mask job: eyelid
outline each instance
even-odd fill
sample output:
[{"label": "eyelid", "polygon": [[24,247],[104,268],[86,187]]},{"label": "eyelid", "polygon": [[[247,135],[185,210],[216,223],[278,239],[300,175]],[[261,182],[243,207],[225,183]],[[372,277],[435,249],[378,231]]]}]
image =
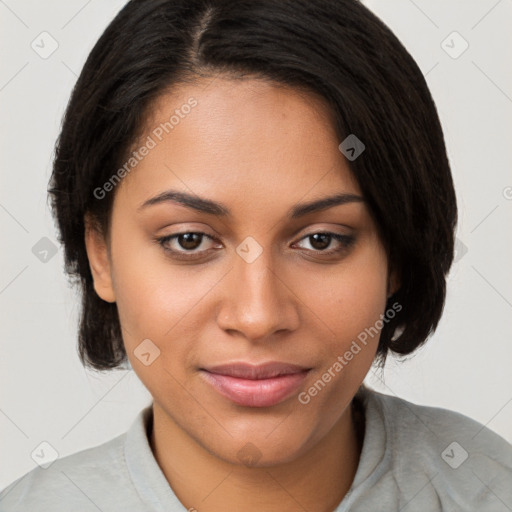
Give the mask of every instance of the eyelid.
[{"label": "eyelid", "polygon": [[[336,224],[335,227],[330,226],[318,227],[309,227],[300,229],[294,232],[293,237],[294,238],[298,237],[300,239],[304,238],[305,236],[309,236],[320,233],[324,233],[344,235],[349,236],[353,234],[354,228],[347,225],[340,224]],[[339,232],[339,230],[343,230],[348,232]]]}]

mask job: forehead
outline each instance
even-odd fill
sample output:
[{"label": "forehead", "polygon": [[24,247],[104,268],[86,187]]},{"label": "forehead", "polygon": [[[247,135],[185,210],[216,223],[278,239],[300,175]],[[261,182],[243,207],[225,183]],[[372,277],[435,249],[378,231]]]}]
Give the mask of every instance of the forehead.
[{"label": "forehead", "polygon": [[218,77],[202,80],[193,84],[183,84],[158,98],[148,116],[142,134],[133,149],[152,146],[123,179],[121,186],[137,205],[152,195],[163,192],[167,188],[179,189],[205,197],[213,196],[225,203],[256,203],[261,206],[276,201],[286,205],[327,193],[340,192],[360,194],[357,182],[338,147],[340,142],[334,126],[333,115],[325,100],[314,94],[258,79],[232,80]]}]

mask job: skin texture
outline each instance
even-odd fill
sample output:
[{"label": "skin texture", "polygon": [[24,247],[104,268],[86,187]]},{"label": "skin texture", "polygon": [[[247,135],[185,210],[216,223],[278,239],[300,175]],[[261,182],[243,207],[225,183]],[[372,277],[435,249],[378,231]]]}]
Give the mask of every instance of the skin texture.
[{"label": "skin texture", "polygon": [[[296,394],[272,407],[240,407],[221,395],[206,382],[199,367],[236,361],[292,363],[312,368],[299,392],[308,390],[366,328],[374,325],[384,312],[387,297],[392,291],[387,259],[373,221],[364,201],[339,205],[292,220],[287,211],[295,205],[339,193],[362,194],[339,148],[328,108],[318,97],[256,79],[236,80],[218,78],[211,82],[189,83],[157,100],[141,140],[192,96],[198,102],[116,187],[109,242],[90,228],[85,238],[96,291],[105,301],[117,302],[127,354],[135,371],[154,398],[154,426],[151,436],[152,450],[172,488],[185,507],[205,511],[333,510],[349,489],[357,469],[361,447],[358,442],[350,402],[370,368],[378,347],[377,335],[307,404],[300,403]],[[233,214],[223,219],[169,202],[138,209],[143,202],[171,188],[222,202]],[[185,232],[203,232],[217,240],[205,238],[186,243],[175,238],[166,245],[182,253],[196,253],[191,261],[171,257],[153,238]],[[133,353],[146,338],[161,350],[159,356],[147,367]],[[262,247],[262,253],[250,264],[235,251],[249,235]],[[325,231],[356,237],[354,243],[346,247],[333,238],[323,244],[306,236]],[[249,442],[257,456],[252,466],[245,465],[239,453]],[[339,248],[340,252],[326,257],[321,252]]]}]

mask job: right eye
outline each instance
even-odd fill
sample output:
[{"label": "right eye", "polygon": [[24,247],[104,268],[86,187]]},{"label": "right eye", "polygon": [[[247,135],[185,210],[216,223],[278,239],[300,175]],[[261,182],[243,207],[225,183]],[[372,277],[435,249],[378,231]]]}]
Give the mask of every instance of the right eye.
[{"label": "right eye", "polygon": [[210,249],[196,250],[202,246],[205,239],[215,241],[215,239],[205,233],[199,232],[184,232],[157,238],[154,240],[163,247],[164,251],[172,256],[176,256],[182,258],[192,257],[197,258],[197,256],[209,251]]}]

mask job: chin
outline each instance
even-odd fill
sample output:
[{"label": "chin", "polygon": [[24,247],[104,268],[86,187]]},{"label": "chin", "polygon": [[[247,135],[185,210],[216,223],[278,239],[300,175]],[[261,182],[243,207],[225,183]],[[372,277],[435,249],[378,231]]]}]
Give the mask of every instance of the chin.
[{"label": "chin", "polygon": [[[291,436],[285,431],[279,435],[275,432],[270,434],[261,433],[260,435],[250,436],[234,436],[226,443],[206,446],[202,443],[205,448],[215,456],[231,464],[237,465],[241,467],[256,468],[265,468],[288,463],[293,461],[306,452],[310,446],[312,437],[307,435],[301,436],[295,430],[295,435]],[[267,433],[267,429],[261,431]]]}]

